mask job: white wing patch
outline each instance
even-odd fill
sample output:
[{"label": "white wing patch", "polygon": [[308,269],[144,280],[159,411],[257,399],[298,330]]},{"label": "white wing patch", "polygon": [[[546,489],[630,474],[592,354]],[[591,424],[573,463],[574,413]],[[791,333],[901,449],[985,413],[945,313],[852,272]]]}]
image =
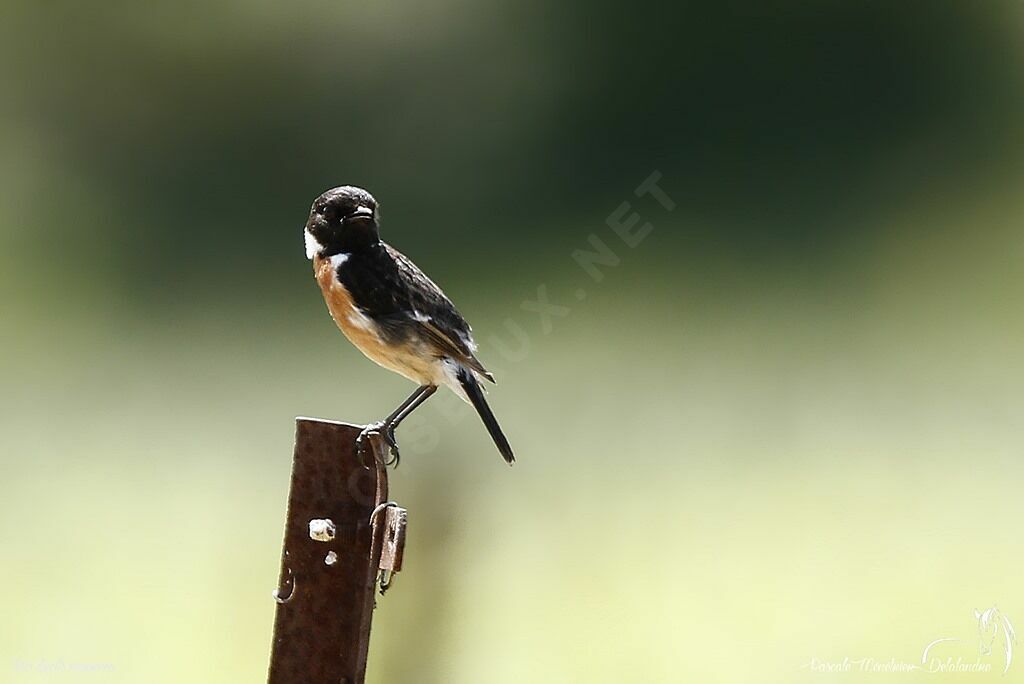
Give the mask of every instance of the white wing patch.
[{"label": "white wing patch", "polygon": [[329,257],[329,261],[333,269],[337,269],[341,265],[347,261],[350,255],[346,253],[340,253]]},{"label": "white wing patch", "polygon": [[468,335],[464,334],[460,334],[461,339],[465,345],[470,351],[475,353],[477,350],[477,345],[473,339]]},{"label": "white wing patch", "polygon": [[307,228],[304,231],[306,258],[312,260],[323,248],[323,247],[310,232]]},{"label": "white wing patch", "polygon": [[423,323],[429,322],[431,320],[430,316],[424,314],[418,311],[414,310],[413,313],[412,318],[417,321]]}]

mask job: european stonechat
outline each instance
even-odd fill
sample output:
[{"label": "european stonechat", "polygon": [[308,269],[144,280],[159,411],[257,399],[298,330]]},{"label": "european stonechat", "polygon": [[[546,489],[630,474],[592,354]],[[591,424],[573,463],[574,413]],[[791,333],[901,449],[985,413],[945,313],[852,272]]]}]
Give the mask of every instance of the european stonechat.
[{"label": "european stonechat", "polygon": [[369,432],[379,432],[389,444],[395,464],[399,456],[394,431],[401,421],[444,384],[476,409],[506,463],[514,463],[513,452],[485,399],[480,380],[495,380],[476,357],[471,328],[446,295],[412,261],[379,238],[378,203],[366,190],[346,185],[324,192],[313,204],[305,228],[306,255],[313,263],[314,273],[333,320],[349,340],[372,361],[417,383],[419,387],[386,419],[368,426],[360,436],[360,446]]}]

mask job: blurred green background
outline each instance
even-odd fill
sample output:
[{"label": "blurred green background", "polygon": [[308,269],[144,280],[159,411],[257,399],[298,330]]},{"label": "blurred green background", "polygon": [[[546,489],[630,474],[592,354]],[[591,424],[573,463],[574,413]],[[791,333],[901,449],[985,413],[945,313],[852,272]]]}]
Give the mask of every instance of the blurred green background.
[{"label": "blurred green background", "polygon": [[[507,469],[468,406],[439,394],[399,430],[404,457],[391,491],[411,512],[405,571],[375,614],[370,682],[750,682],[1019,680],[1024,661],[1002,677],[1002,646],[982,657],[974,612],[996,605],[1008,619],[1024,625],[1022,457],[1024,242],[1024,13],[1019,1],[962,2],[431,2],[9,2],[0,8],[0,288],[0,468],[0,580],[7,591],[0,641],[0,681],[257,682],[266,676],[295,415],[366,422],[387,414],[412,387],[362,358],[333,327],[304,257],[301,231],[311,200],[328,187],[349,182],[369,188],[382,203],[383,234],[441,283],[475,327],[483,361],[499,375],[490,399],[520,458]],[[822,674],[812,664],[862,658],[917,662],[926,643],[957,636],[940,655],[991,664],[991,673]],[[637,247],[627,247],[605,221],[624,202],[654,227]],[[596,283],[569,255],[589,246],[597,235],[621,260]],[[633,190],[656,170],[674,211]],[[528,309],[541,286],[565,314],[546,321]],[[96,664],[96,673],[71,672],[59,665]]]}]

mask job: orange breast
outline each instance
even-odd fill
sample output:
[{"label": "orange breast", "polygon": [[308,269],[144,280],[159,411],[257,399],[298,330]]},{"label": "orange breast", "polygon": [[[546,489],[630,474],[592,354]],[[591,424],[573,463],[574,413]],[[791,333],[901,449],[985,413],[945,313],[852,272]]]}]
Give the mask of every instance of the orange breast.
[{"label": "orange breast", "polygon": [[345,336],[366,356],[379,365],[400,374],[418,384],[437,384],[434,377],[439,371],[432,355],[413,341],[400,345],[387,345],[377,333],[375,324],[356,307],[348,290],[338,280],[328,259],[316,257],[314,261],[314,272],[332,317]]}]

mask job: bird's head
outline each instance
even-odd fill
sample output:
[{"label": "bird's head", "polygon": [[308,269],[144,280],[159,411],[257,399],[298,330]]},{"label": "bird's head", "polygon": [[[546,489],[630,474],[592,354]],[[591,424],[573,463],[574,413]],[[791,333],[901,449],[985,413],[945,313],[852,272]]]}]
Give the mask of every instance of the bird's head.
[{"label": "bird's head", "polygon": [[369,192],[353,186],[341,186],[325,192],[314,201],[305,228],[306,257],[312,259],[318,255],[324,257],[342,253],[348,253],[377,244],[379,240],[377,202]]}]

